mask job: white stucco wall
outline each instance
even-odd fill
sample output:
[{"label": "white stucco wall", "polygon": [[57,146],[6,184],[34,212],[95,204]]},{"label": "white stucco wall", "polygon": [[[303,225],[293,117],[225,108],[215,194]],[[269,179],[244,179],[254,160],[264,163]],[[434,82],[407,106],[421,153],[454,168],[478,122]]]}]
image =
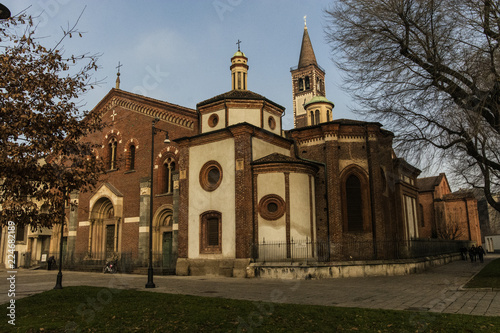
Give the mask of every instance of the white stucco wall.
[{"label": "white stucco wall", "polygon": [[286,156],[290,156],[290,150],[288,149],[282,148],[270,143],[254,137],[252,137],[252,150],[253,160],[256,160],[271,154],[274,153],[278,153],[282,154]]},{"label": "white stucco wall", "polygon": [[[285,242],[286,240],[286,214],[277,220],[269,221],[262,218],[259,213],[258,220],[258,239],[259,243],[266,242],[278,242],[276,241]],[[283,173],[266,173],[257,175],[258,203],[265,195],[272,194],[280,195],[285,201],[285,177]]]},{"label": "white stucco wall", "polygon": [[[281,126],[280,121],[281,123],[281,118],[272,114],[271,113],[264,110],[263,113],[263,128],[277,135],[281,135]],[[274,130],[270,128],[269,123],[269,117],[273,117],[274,120],[276,124]]]},{"label": "white stucco wall", "polygon": [[305,241],[306,237],[310,241],[312,237],[311,232],[310,200],[309,181],[309,175],[298,173],[290,173],[290,237],[295,241]]},{"label": "white stucco wall", "polygon": [[[201,118],[202,126],[202,133],[210,132],[213,131],[224,128],[225,126],[225,109],[222,109],[217,111],[206,114],[203,114]],[[213,114],[217,114],[219,118],[219,120],[217,126],[211,127],[209,126],[208,121],[210,117]]]},{"label": "white stucco wall", "polygon": [[[234,139],[228,139],[217,142],[191,147],[189,151],[189,218],[188,237],[189,241],[188,252],[188,258],[235,258],[235,172]],[[200,254],[200,214],[210,210],[214,210],[222,213],[222,254]],[[202,167],[205,163],[212,160],[218,161],[222,168],[223,178],[221,184],[217,189],[211,192],[204,191],[199,182],[199,174]]]},{"label": "white stucco wall", "polygon": [[234,125],[234,124],[246,122],[255,126],[261,127],[260,109],[248,109],[230,108],[228,111],[228,126]]},{"label": "white stucco wall", "polygon": [[313,98],[313,94],[312,92],[305,94],[304,94],[299,97],[296,97],[295,101],[294,99],[295,106],[294,104],[295,108],[296,115],[302,115],[306,113],[306,111],[303,106],[306,103]]}]

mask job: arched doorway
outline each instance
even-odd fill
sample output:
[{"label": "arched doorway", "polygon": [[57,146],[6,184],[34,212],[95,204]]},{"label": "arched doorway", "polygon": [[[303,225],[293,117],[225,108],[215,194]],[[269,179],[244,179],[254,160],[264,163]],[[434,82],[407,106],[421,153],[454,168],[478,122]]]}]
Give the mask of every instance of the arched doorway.
[{"label": "arched doorway", "polygon": [[173,223],[173,211],[171,205],[167,205],[160,207],[154,219],[153,250],[157,254],[156,256],[158,264],[164,269],[174,268],[176,259],[172,250],[173,246],[173,231],[172,227]]},{"label": "arched doorway", "polygon": [[117,256],[119,247],[119,226],[120,218],[116,216],[113,204],[109,198],[105,197],[102,197],[96,201],[91,212],[89,236],[89,254],[92,258],[105,259]]}]

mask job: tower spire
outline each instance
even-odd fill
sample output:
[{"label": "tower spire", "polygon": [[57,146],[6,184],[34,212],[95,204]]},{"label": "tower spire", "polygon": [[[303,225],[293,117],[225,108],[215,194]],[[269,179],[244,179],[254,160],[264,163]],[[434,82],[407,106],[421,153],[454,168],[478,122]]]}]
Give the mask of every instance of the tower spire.
[{"label": "tower spire", "polygon": [[304,16],[304,29],[301,49],[298,66],[298,68],[300,68],[313,64],[317,66],[317,63],[312,45],[312,44],[309,37],[307,28],[306,23],[306,16]]}]

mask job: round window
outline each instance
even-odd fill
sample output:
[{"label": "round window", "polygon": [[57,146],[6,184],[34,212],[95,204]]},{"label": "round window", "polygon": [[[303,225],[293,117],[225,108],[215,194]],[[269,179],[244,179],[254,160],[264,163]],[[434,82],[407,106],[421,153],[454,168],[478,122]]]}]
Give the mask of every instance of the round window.
[{"label": "round window", "polygon": [[209,126],[212,127],[212,128],[217,126],[219,121],[219,119],[218,115],[214,113],[215,114],[213,114],[209,117],[208,122]]},{"label": "round window", "polygon": [[217,184],[219,182],[220,178],[220,172],[218,168],[214,166],[212,166],[209,170],[207,174],[207,179],[209,184],[213,186]]},{"label": "round window", "polygon": [[222,168],[218,162],[214,161],[210,161],[205,163],[201,169],[199,178],[200,184],[203,189],[207,191],[213,191],[218,188],[221,182],[223,177]]},{"label": "round window", "polygon": [[286,210],[286,205],[284,200],[280,196],[273,194],[262,197],[259,203],[259,212],[262,217],[267,220],[276,220],[282,217]]},{"label": "round window", "polygon": [[271,130],[274,130],[276,127],[276,122],[274,118],[275,117],[269,116],[268,120],[268,124]]},{"label": "round window", "polygon": [[274,202],[270,202],[267,206],[267,208],[268,212],[275,213],[278,209],[278,205]]}]

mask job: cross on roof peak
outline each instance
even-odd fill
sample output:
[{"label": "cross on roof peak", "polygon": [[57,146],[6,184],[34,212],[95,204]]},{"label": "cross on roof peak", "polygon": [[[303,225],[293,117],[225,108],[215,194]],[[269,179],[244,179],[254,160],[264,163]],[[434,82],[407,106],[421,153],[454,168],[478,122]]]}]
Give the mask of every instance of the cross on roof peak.
[{"label": "cross on roof peak", "polygon": [[238,45],[238,51],[240,51],[240,47],[241,41],[240,42],[239,38],[236,44]]},{"label": "cross on roof peak", "polygon": [[116,67],[118,71],[118,75],[120,72],[120,68],[123,66],[120,62],[120,60],[117,67],[116,65]]}]

